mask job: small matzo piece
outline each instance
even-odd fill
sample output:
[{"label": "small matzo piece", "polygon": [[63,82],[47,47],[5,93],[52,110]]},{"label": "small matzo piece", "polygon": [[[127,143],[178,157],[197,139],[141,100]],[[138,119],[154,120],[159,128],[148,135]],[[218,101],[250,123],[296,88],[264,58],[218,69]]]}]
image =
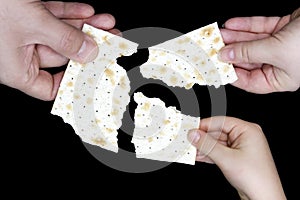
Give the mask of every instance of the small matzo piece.
[{"label": "small matzo piece", "polygon": [[200,119],[199,117],[194,117],[181,114],[175,107],[166,107],[164,102],[157,98],[149,98],[145,96],[140,92],[134,94],[134,100],[138,105],[135,111],[134,120],[135,126],[132,141],[134,143],[137,158],[143,158],[161,161],[182,163],[194,165],[196,156],[196,148],[190,144],[190,143],[187,139],[187,131],[199,127]]}]

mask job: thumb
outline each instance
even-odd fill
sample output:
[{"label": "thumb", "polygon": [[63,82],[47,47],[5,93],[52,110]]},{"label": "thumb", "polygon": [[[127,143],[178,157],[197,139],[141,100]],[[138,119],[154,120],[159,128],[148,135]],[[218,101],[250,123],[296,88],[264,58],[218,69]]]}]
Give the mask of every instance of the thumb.
[{"label": "thumb", "polygon": [[79,30],[69,25],[58,19],[54,16],[49,14],[49,19],[47,19],[47,23],[43,22],[40,22],[40,26],[36,26],[42,31],[40,39],[42,44],[50,47],[57,52],[66,57],[73,60],[83,63],[89,62],[96,58],[98,51],[98,47],[95,41],[91,37]]},{"label": "thumb", "polygon": [[268,37],[263,39],[251,41],[239,42],[228,45],[222,48],[219,53],[219,59],[223,61],[223,62],[238,63],[265,63],[272,64],[274,61],[274,56],[276,56],[277,45],[278,41],[272,37]]},{"label": "thumb", "polygon": [[222,144],[218,143],[219,142],[210,135],[210,134],[198,129],[193,129],[188,132],[188,139],[191,143],[193,145],[197,148],[201,155],[206,156],[207,156],[215,163],[219,166],[227,162],[230,157],[231,152],[230,149]]}]

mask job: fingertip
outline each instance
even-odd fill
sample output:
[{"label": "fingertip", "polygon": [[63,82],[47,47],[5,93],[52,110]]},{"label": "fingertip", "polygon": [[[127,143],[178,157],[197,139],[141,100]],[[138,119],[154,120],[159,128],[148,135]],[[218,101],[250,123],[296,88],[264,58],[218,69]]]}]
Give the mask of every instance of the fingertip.
[{"label": "fingertip", "polygon": [[226,29],[230,29],[230,25],[233,19],[234,18],[231,18],[227,20],[222,24],[222,28]]},{"label": "fingertip", "polygon": [[105,14],[101,14],[95,15],[90,18],[86,20],[86,24],[87,23],[97,28],[104,29],[104,30],[108,30],[112,29],[115,25],[116,21],[113,15],[106,13]]},{"label": "fingertip", "polygon": [[224,24],[224,28],[232,30],[238,30],[242,29],[243,26],[244,28],[246,21],[247,18],[245,17],[233,17],[235,18],[231,18],[227,20]]},{"label": "fingertip", "polygon": [[90,17],[94,15],[95,11],[93,7],[89,5],[84,3],[72,2],[51,1],[50,1],[46,2],[43,2],[43,4],[47,10],[48,10],[54,15],[59,18],[65,19],[69,18],[67,19],[87,18]]},{"label": "fingertip", "polygon": [[89,14],[91,16],[95,14],[95,10],[94,7],[88,4],[86,4],[88,8],[89,11],[86,11],[88,15]]},{"label": "fingertip", "polygon": [[122,32],[118,29],[113,29],[109,30],[109,32],[115,35],[122,37],[123,36]]},{"label": "fingertip", "polygon": [[73,6],[77,8],[73,9],[78,11],[77,12],[81,14],[81,16],[87,18],[93,16],[95,14],[95,10],[94,9],[91,5],[83,3],[74,3]]},{"label": "fingertip", "polygon": [[114,16],[108,13],[103,14],[108,18],[108,21],[110,21],[112,26],[114,26],[116,22],[116,20]]}]

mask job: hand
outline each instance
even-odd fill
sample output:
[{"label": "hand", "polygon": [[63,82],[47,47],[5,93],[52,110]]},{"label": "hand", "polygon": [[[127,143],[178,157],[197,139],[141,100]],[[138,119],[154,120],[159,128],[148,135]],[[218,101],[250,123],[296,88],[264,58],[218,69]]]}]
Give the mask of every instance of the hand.
[{"label": "hand", "polygon": [[229,19],[225,24],[225,29],[221,29],[222,36],[226,45],[220,52],[220,60],[235,64],[238,79],[233,85],[244,90],[255,93],[269,93],[279,91],[294,91],[298,89],[300,85],[300,61],[299,57],[300,47],[300,8],[292,14],[282,17],[242,17]]},{"label": "hand", "polygon": [[90,5],[79,3],[49,2],[43,2],[39,0],[0,0],[0,23],[1,27],[0,32],[0,83],[17,89],[31,96],[44,100],[54,100],[63,74],[63,72],[53,75],[42,69],[44,68],[57,67],[65,64],[71,59],[84,63],[92,60],[98,55],[98,48],[93,39],[81,31],[83,23],[87,23],[91,25],[105,30],[109,30],[113,28],[115,24],[115,19],[110,14],[104,14],[94,15],[94,10]]},{"label": "hand", "polygon": [[190,129],[188,137],[192,144],[197,147],[198,151],[196,159],[198,161],[211,163],[215,163],[221,170],[227,179],[238,191],[242,199],[246,198],[253,199],[271,199],[276,200],[286,199],[268,144],[262,130],[258,125],[235,118],[218,116],[201,120],[199,129],[191,130]]}]

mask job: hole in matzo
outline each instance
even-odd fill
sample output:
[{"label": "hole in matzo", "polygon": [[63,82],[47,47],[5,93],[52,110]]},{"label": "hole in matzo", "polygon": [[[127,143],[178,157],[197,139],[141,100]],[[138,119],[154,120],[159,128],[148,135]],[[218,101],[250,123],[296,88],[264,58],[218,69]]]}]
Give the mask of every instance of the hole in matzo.
[{"label": "hole in matzo", "polygon": [[136,67],[141,65],[147,61],[148,59],[149,53],[148,48],[144,48],[146,49],[138,49],[137,52],[129,56],[124,56],[117,58],[117,64],[118,64],[123,67],[126,71],[128,71]]},{"label": "hole in matzo", "polygon": [[[127,107],[127,109],[123,116],[122,125],[118,131],[118,143],[119,149],[123,149],[123,150],[135,153],[135,149],[133,143],[131,143],[133,131],[134,129],[134,123],[133,116],[128,115],[130,108],[130,104],[134,104],[135,103],[133,99],[134,98],[131,98],[130,103]],[[124,56],[117,58],[117,64],[118,64],[124,68],[127,72],[131,70],[136,67],[140,66],[148,60],[149,52],[147,48],[143,49],[140,49],[135,53],[129,56]],[[135,84],[133,78],[136,78],[134,77],[129,77],[131,87]],[[136,107],[136,105],[133,109],[133,113]]]}]

